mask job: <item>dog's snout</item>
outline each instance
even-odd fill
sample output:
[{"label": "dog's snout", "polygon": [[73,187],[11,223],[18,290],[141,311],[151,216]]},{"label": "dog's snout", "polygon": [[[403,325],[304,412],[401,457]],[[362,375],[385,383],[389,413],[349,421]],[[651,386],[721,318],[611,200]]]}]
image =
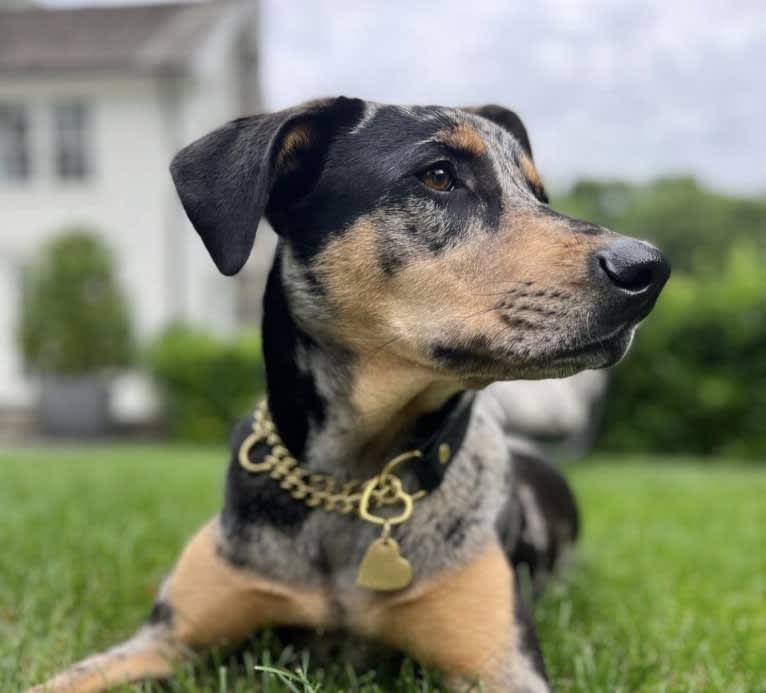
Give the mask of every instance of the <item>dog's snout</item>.
[{"label": "dog's snout", "polygon": [[594,255],[600,271],[612,286],[628,294],[658,294],[670,276],[670,264],[658,250],[645,242],[624,238],[615,241]]}]

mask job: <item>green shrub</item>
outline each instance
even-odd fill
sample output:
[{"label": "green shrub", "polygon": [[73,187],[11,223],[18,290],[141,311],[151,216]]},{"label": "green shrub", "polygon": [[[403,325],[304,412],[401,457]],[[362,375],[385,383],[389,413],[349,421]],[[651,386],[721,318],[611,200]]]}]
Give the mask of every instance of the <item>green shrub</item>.
[{"label": "green shrub", "polygon": [[148,367],[164,398],[172,432],[179,438],[196,441],[222,442],[227,439],[236,420],[254,409],[258,399],[265,390],[265,378],[262,363],[260,335],[256,332],[246,332],[230,340],[217,337],[205,331],[184,326],[175,326],[164,332],[149,348],[147,357]]},{"label": "green shrub", "polygon": [[614,372],[600,444],[603,449],[627,451],[668,452],[748,457],[766,460],[766,275],[763,271],[763,254],[747,243],[740,243],[732,249],[720,270],[691,277],[677,274],[672,277],[653,312],[639,332],[633,351]]},{"label": "green shrub", "polygon": [[112,257],[106,244],[94,233],[86,229],[73,227],[56,236],[45,245],[39,261],[26,272],[20,315],[19,336],[20,347],[27,367],[39,373],[77,374],[90,373],[108,368],[128,365],[133,354],[133,339],[127,303],[116,282]]}]

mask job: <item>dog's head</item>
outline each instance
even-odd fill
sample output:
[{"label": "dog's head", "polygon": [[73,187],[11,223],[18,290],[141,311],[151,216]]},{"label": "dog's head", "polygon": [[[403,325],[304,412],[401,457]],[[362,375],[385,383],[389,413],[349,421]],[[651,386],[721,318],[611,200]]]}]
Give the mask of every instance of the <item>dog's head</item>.
[{"label": "dog's head", "polygon": [[669,264],[653,246],[552,211],[534,162],[526,130],[514,112],[495,106],[472,109],[386,106],[340,97],[276,113],[238,119],[181,150],[170,167],[183,206],[219,269],[226,274],[238,273],[249,256],[259,220],[265,216],[282,239],[281,270],[290,306],[302,327],[318,339],[333,340],[361,355],[384,350],[420,367],[476,385],[499,379],[550,377],[613,364],[628,350],[636,324],[649,313],[669,275]]}]

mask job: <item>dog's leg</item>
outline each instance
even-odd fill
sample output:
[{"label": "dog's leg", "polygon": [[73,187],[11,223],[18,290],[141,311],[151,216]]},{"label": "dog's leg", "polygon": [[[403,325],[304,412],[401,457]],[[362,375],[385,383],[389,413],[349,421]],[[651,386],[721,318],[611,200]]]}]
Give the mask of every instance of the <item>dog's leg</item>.
[{"label": "dog's leg", "polygon": [[442,672],[450,689],[455,691],[478,690],[494,693],[543,693],[549,691],[539,654],[529,649],[535,638],[530,638],[529,624],[520,621],[521,612],[514,604],[514,582],[511,567],[498,543],[485,549],[474,561],[460,569],[436,579],[413,594],[371,610],[359,625],[364,634],[387,642]]},{"label": "dog's leg", "polygon": [[516,486],[512,503],[520,515],[520,526],[507,537],[505,543],[506,550],[517,573],[527,573],[531,580],[534,596],[539,596],[551,575],[555,573],[571,554],[579,532],[579,521],[577,505],[571,488],[559,469],[543,459],[520,452],[512,452],[516,478]]},{"label": "dog's leg", "polygon": [[235,644],[260,629],[273,624],[286,625],[315,625],[322,622],[326,606],[321,594],[287,588],[231,565],[218,554],[216,547],[217,519],[196,534],[183,551],[173,571],[161,588],[158,599],[146,624],[129,640],[105,652],[88,658],[33,690],[37,692],[60,691],[83,693],[104,690],[119,684],[137,680],[168,677],[178,663],[207,648]]}]

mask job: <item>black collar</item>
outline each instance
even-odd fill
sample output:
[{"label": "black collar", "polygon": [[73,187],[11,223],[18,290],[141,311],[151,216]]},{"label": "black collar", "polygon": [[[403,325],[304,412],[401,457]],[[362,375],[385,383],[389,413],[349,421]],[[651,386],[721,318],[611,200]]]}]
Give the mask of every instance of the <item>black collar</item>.
[{"label": "black collar", "polygon": [[462,447],[469,424],[475,398],[473,393],[464,392],[454,396],[440,409],[421,418],[412,437],[404,448],[405,450],[416,449],[422,451],[422,457],[411,465],[418,482],[419,489],[428,492],[433,491],[440,483],[455,456]]}]

